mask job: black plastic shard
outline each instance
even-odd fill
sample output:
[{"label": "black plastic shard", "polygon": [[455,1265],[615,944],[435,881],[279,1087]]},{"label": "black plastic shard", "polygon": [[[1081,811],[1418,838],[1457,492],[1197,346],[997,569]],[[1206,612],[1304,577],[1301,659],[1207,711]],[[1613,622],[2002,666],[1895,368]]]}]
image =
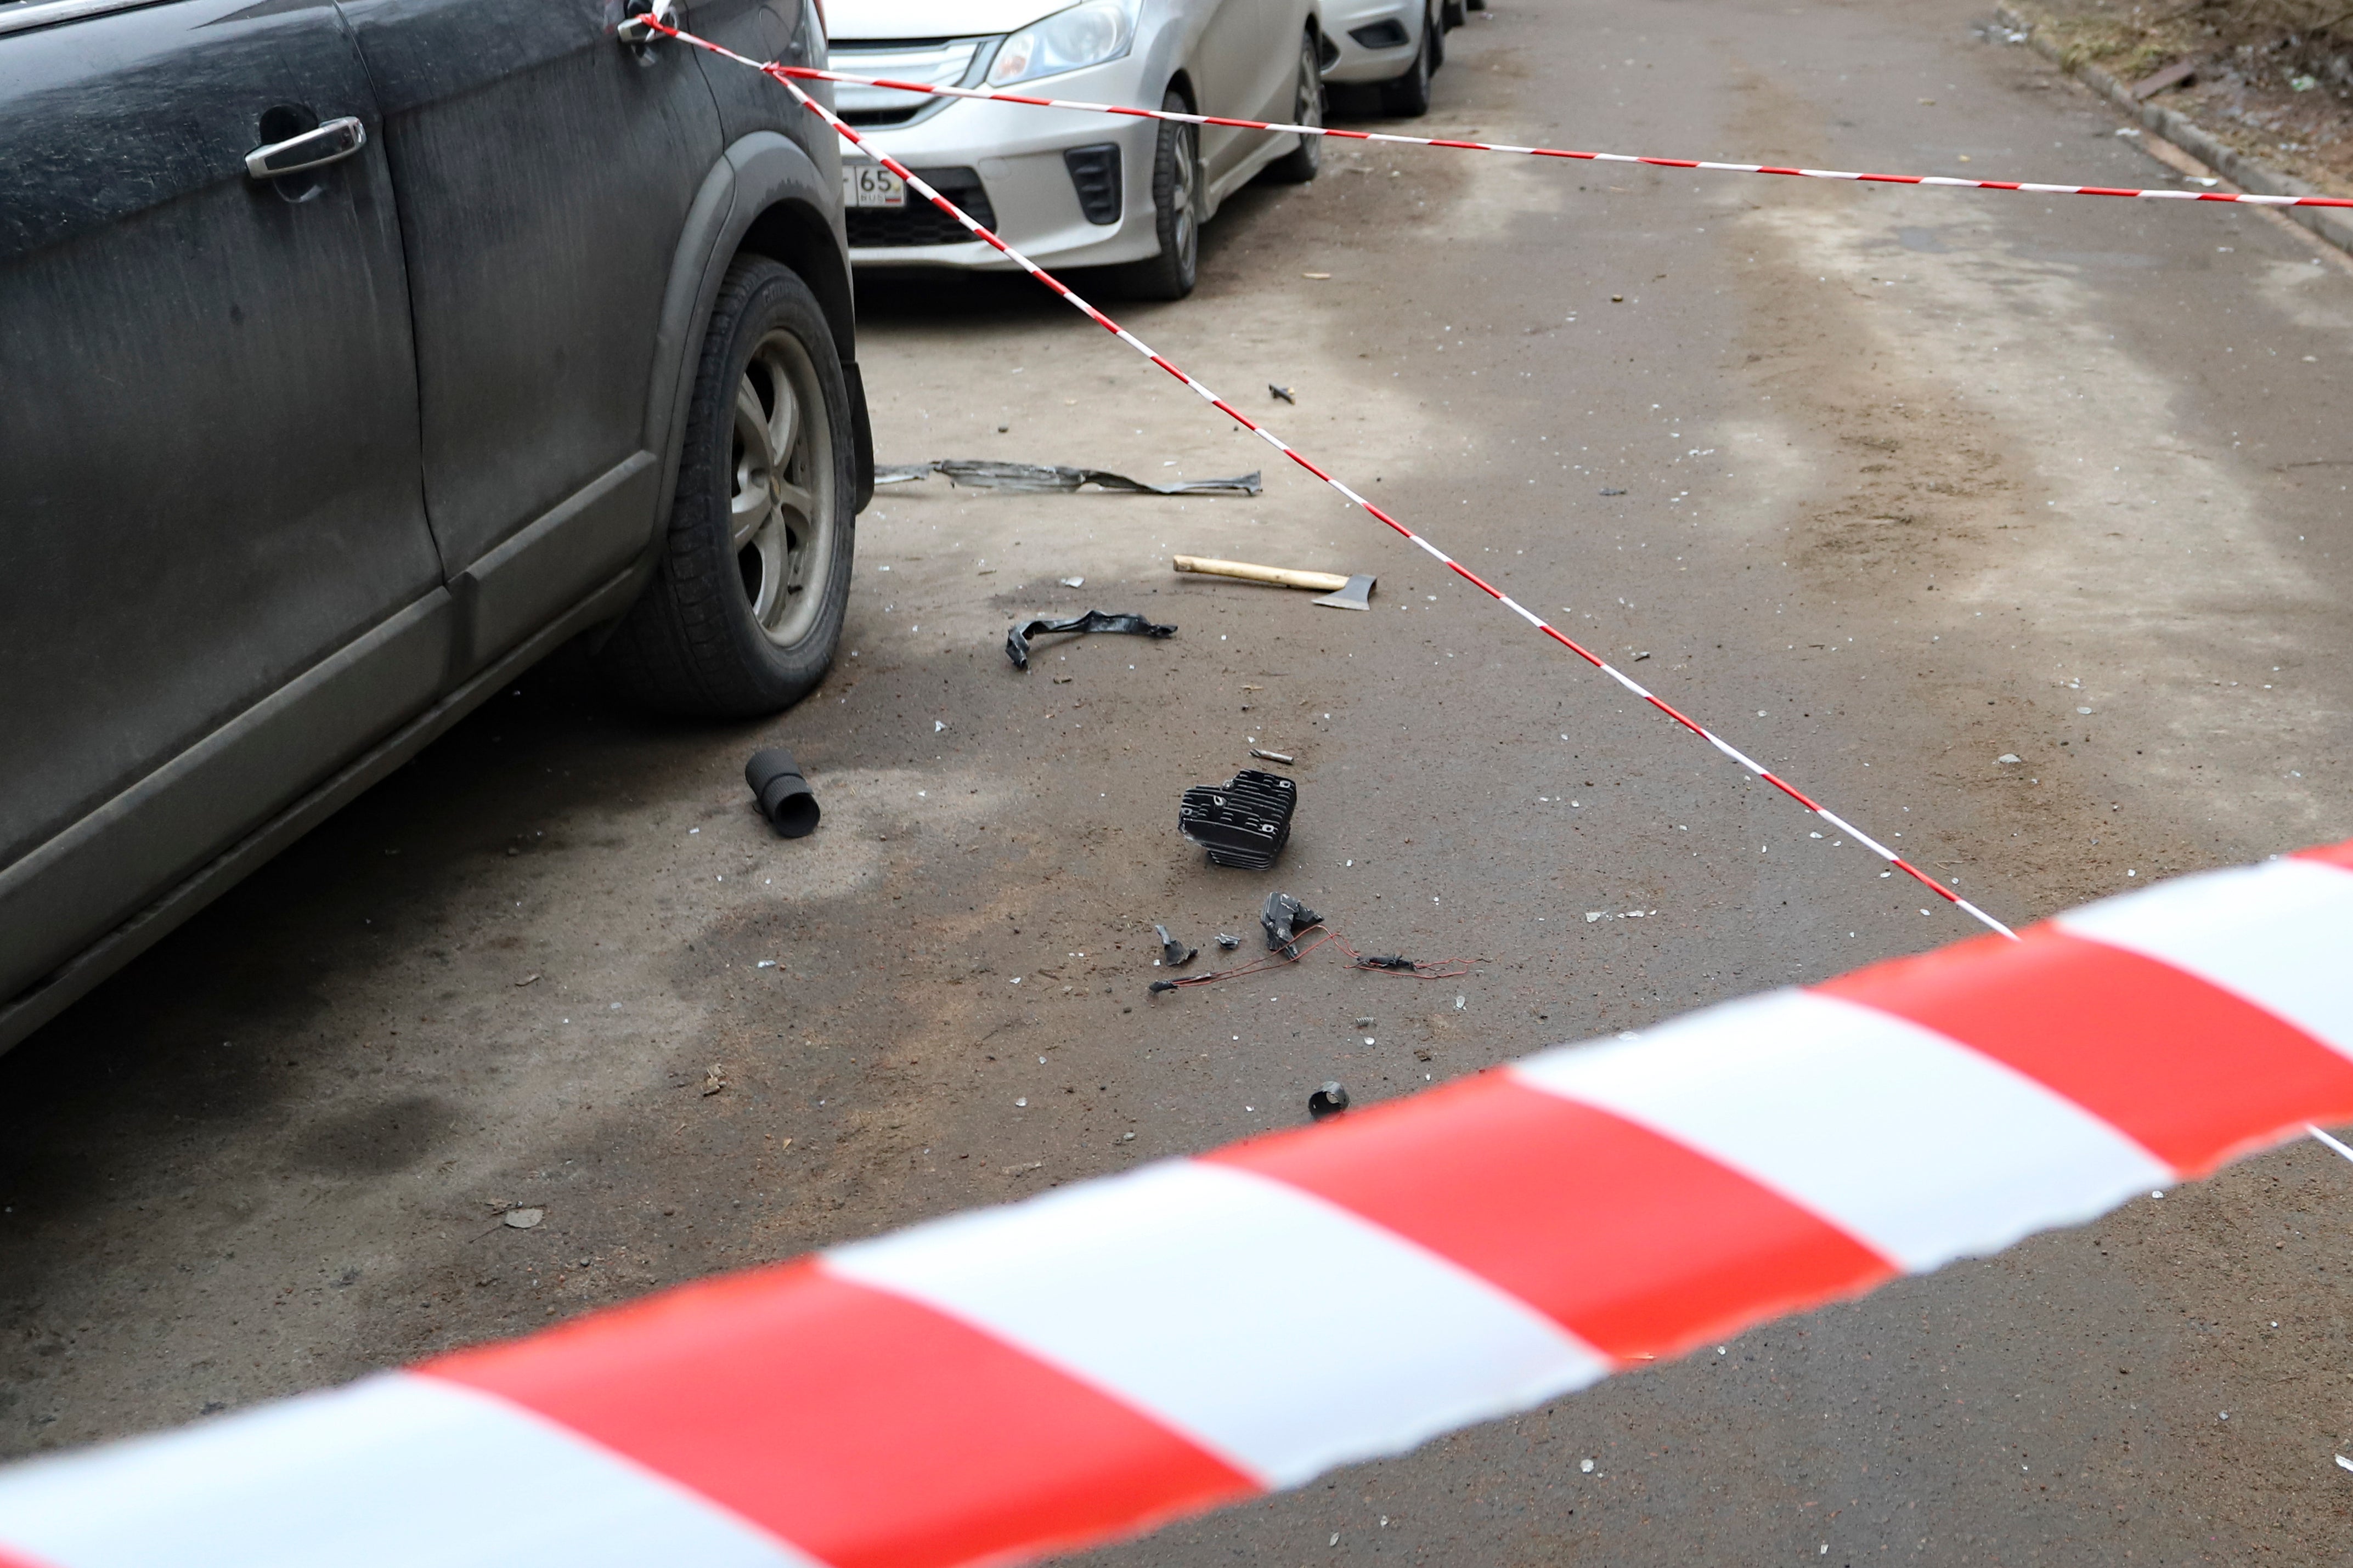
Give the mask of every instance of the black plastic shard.
[{"label": "black plastic shard", "polygon": [[821,814],[806,780],[789,752],[783,748],[767,748],[754,753],[746,763],[745,781],[755,796],[761,812],[783,837],[800,837],[814,832]]},{"label": "black plastic shard", "polygon": [[1189,947],[1170,934],[1165,925],[1155,923],[1154,929],[1162,942],[1165,966],[1170,968],[1180,968],[1188,963],[1198,955],[1198,949]]},{"label": "black plastic shard", "polygon": [[1260,870],[1271,866],[1286,843],[1298,795],[1293,780],[1258,770],[1242,770],[1225,785],[1198,785],[1187,790],[1180,802],[1179,828],[1185,837],[1206,849],[1212,864]]},{"label": "black plastic shard", "polygon": [[1321,923],[1322,917],[1287,892],[1277,891],[1269,895],[1261,912],[1261,922],[1270,950],[1279,951],[1285,959],[1295,960],[1298,956],[1296,942],[1306,931]]},{"label": "black plastic shard", "polygon": [[1107,613],[1091,609],[1082,616],[1062,619],[1037,618],[1012,626],[1006,641],[1007,653],[1018,670],[1029,668],[1029,638],[1046,634],[1108,632],[1138,635],[1158,639],[1174,636],[1176,626],[1151,623],[1141,615],[1131,613]]},{"label": "black plastic shard", "polygon": [[1350,1100],[1346,1089],[1337,1081],[1327,1081],[1309,1096],[1307,1107],[1312,1119],[1320,1121],[1340,1114],[1349,1109]]}]

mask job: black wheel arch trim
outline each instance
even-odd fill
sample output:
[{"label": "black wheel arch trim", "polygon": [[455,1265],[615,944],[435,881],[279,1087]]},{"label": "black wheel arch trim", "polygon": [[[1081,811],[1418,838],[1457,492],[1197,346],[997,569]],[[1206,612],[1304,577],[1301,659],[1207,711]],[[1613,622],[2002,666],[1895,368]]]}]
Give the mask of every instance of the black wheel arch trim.
[{"label": "black wheel arch trim", "polygon": [[662,457],[659,500],[642,568],[648,571],[670,523],[695,365],[719,289],[732,260],[745,249],[772,257],[803,277],[826,314],[856,400],[853,415],[859,442],[858,502],[861,510],[871,494],[872,467],[871,429],[855,361],[855,312],[845,233],[839,217],[839,170],[821,166],[801,145],[779,132],[761,130],[731,143],[702,180],[683,224],[663,298],[647,406],[646,447]]}]

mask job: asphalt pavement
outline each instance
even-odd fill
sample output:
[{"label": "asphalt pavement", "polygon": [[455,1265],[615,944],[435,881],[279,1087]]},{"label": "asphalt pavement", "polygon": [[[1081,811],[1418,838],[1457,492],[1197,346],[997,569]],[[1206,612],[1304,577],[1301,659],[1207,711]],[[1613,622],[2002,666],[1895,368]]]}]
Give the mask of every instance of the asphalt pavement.
[{"label": "asphalt pavement", "polygon": [[[1298,1122],[1325,1079],[1377,1101],[1524,1053],[1971,935],[1970,923],[1561,652],[1022,279],[863,284],[861,353],[884,462],[976,457],[1093,466],[1157,481],[1266,470],[1262,497],[978,494],[934,479],[885,489],[863,520],[846,650],[820,693],[770,723],[725,729],[649,721],[608,703],[576,654],[541,669],[0,1064],[0,1451],[19,1455],[169,1424],[556,1320],[671,1283]],[[1999,917],[2018,923],[2154,878],[2353,835],[2347,681],[2353,268],[2299,229],[2240,209],[1858,185],[1334,143],[1314,185],[1246,190],[1210,226],[1192,300],[1116,310],[1146,340],[1499,584]],[[1116,1563],[2337,1563],[2353,1536],[2352,1164],[2304,1142],[2069,1232],[1780,1324],[1508,1421],[1098,1554]],[[2104,106],[1955,4],[1496,3],[1455,35],[1423,132],[1675,155],[2127,185],[2179,185]],[[1278,886],[1308,900],[1362,949],[1478,962],[1444,982],[1351,972],[1335,957],[1150,999],[1159,921],[1214,961]],[[1211,868],[1174,831],[1177,793],[1250,765],[1252,744],[1294,755],[1302,806],[1273,872]],[[1178,552],[1380,576],[1368,613],[1168,570]],[[743,758],[781,742],[804,762],[826,816],[814,837],[779,841],[748,809]],[[1001,651],[1016,617],[1097,607],[1177,624],[1174,638],[1047,639],[1025,675]]]}]

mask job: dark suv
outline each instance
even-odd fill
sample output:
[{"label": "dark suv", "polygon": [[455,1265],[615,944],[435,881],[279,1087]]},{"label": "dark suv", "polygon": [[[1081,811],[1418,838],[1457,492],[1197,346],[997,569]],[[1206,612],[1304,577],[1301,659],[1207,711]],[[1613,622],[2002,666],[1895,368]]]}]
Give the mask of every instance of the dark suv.
[{"label": "dark suv", "polygon": [[[0,0],[0,1048],[16,1042],[559,645],[593,633],[603,667],[635,699],[676,711],[737,717],[778,710],[816,684],[836,648],[871,464],[832,133],[772,81],[673,42],[631,44],[621,0]],[[753,58],[824,63],[816,0],[697,0],[690,25]]]}]

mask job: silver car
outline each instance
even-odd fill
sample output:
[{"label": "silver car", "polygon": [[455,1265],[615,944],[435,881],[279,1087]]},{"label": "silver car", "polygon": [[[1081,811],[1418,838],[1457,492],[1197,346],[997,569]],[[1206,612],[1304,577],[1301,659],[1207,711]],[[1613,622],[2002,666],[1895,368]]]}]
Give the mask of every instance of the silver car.
[{"label": "silver car", "polygon": [[[837,109],[871,141],[1040,264],[1052,268],[1118,266],[1124,292],[1144,298],[1181,299],[1195,286],[1199,229],[1229,194],[1256,176],[1302,184],[1316,176],[1322,139],[939,98],[845,85],[838,89]],[[1347,47],[1326,35],[1322,14],[1344,0],[831,0],[831,67],[848,73],[1259,120],[1321,124],[1323,71],[1345,58]],[[848,229],[853,264],[999,269],[1011,264],[921,199],[877,163],[851,157],[843,163]],[[1435,13],[1437,0],[1403,0]]]}]

